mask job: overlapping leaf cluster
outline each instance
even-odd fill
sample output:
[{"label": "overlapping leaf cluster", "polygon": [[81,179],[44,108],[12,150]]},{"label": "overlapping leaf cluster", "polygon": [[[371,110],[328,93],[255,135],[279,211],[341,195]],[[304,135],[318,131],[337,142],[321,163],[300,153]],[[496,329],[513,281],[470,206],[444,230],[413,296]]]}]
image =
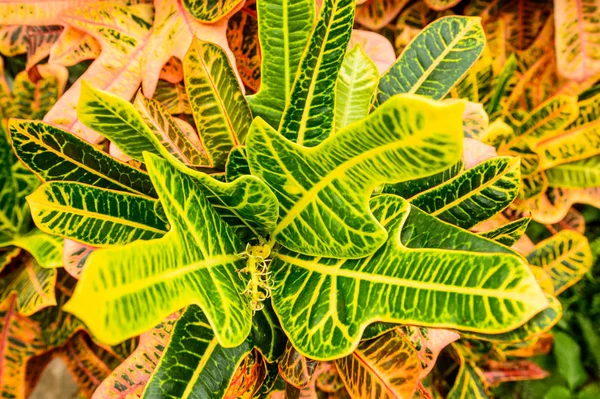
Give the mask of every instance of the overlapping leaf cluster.
[{"label": "overlapping leaf cluster", "polygon": [[[0,5],[15,17],[6,28],[1,53],[28,51],[26,70],[0,88],[0,109],[9,122],[2,144],[2,270],[4,340],[0,343],[7,372],[0,376],[5,394],[24,398],[52,357],[63,357],[85,395],[97,398],[280,397],[486,397],[499,382],[546,377],[546,372],[524,358],[548,349],[549,330],[562,316],[557,296],[579,280],[593,264],[588,239],[561,219],[583,189],[593,198],[597,95],[592,89],[578,98],[568,96],[589,86],[595,63],[557,41],[558,69],[569,81],[557,79],[557,71],[537,61],[552,34],[550,11],[527,4],[527,27],[509,12],[515,5],[472,2],[455,17],[454,2],[322,0],[316,7],[312,0],[200,1],[156,2],[61,3],[61,7]],[[535,245],[524,235],[531,219],[526,214],[560,232]],[[96,58],[78,80],[67,82],[65,69],[87,58]],[[358,25],[393,37],[399,57],[390,59],[391,46],[383,36],[353,28]],[[512,22],[520,30],[513,36],[500,36]],[[38,65],[49,54],[49,65]]]}]

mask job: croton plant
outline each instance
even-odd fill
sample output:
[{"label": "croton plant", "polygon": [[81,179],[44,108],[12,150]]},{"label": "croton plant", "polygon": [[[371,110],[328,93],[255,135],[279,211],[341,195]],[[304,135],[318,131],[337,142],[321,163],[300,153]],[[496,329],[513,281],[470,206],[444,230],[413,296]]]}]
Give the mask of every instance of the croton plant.
[{"label": "croton plant", "polygon": [[[574,203],[599,204],[600,114],[598,39],[580,37],[569,24],[580,23],[582,34],[596,35],[598,4],[584,6],[584,16],[569,9],[583,0],[556,0],[555,22],[551,3],[474,0],[462,6],[455,1],[333,0],[280,0],[30,1],[0,0],[0,52],[5,56],[0,77],[0,388],[3,398],[25,398],[32,392],[49,362],[61,357],[85,398],[488,398],[501,382],[545,378],[549,373],[528,358],[552,349],[551,329],[562,317],[559,295],[589,272],[594,259]],[[553,234],[536,244],[525,234],[532,219]]]}]

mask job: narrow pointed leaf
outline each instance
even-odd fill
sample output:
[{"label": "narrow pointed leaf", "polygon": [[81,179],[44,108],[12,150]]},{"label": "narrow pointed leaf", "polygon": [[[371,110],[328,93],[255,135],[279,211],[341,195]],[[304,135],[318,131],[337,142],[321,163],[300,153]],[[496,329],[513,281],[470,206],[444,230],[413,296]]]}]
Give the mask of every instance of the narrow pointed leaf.
[{"label": "narrow pointed leaf", "polygon": [[147,174],[124,163],[120,162],[70,133],[42,122],[12,120],[9,124],[12,142],[15,152],[22,162],[37,175],[43,181],[70,181],[93,185],[99,188],[105,188],[151,196],[156,195],[150,179]]},{"label": "narrow pointed leaf", "polygon": [[7,275],[4,275],[0,281],[0,302],[4,302],[10,296],[14,293],[16,296],[16,307],[20,315],[28,316],[46,307],[57,305],[54,292],[57,271],[54,269],[42,268],[32,257],[24,257],[24,260],[19,268]]},{"label": "narrow pointed leaf", "polygon": [[348,46],[354,21],[355,0],[324,0],[321,9],[319,16],[299,65],[299,70],[293,85],[289,101],[286,106],[280,126],[279,131],[283,136],[301,145],[312,147],[318,144],[330,135],[334,128],[336,84],[336,80],[340,70],[344,56],[344,51]]},{"label": "narrow pointed leaf", "polygon": [[176,121],[158,101],[144,97],[139,91],[134,103],[134,105],[140,116],[151,130],[158,141],[174,158],[186,164],[193,166],[209,166],[209,161],[200,145],[193,141],[188,136],[179,126]]},{"label": "narrow pointed leaf", "polygon": [[228,154],[231,148],[238,145],[244,144],[252,118],[249,107],[244,97],[235,74],[224,51],[215,44],[194,39],[184,59],[185,84],[203,147],[206,151],[212,166],[216,168],[223,168]]},{"label": "narrow pointed leaf", "polygon": [[345,55],[338,77],[335,89],[335,129],[339,130],[350,124],[367,116],[373,99],[379,78],[379,74],[377,68],[364,52],[361,47],[357,45]]},{"label": "narrow pointed leaf", "polygon": [[157,201],[143,196],[110,190],[97,188],[93,186],[67,182],[50,182],[44,184],[27,198],[33,218],[38,228],[47,233],[57,235],[90,245],[99,246],[121,245],[138,240],[147,240],[162,237],[168,230],[167,224],[154,212]]},{"label": "narrow pointed leaf", "polygon": [[272,128],[278,128],[284,108],[289,101],[295,77],[315,19],[315,8],[313,0],[299,0],[295,1],[283,0],[257,0],[257,9],[259,28],[259,39],[262,56],[261,67],[261,84],[259,92],[248,98],[253,114],[262,117]]},{"label": "narrow pointed leaf", "polygon": [[383,192],[385,193],[398,195],[406,199],[409,199],[420,193],[442,184],[452,179],[460,173],[464,171],[464,165],[461,160],[447,169],[436,174],[418,179],[410,180],[394,184],[388,184],[384,186]]},{"label": "narrow pointed leaf", "polygon": [[550,238],[539,243],[534,251],[527,256],[529,262],[533,265],[542,267],[551,274],[555,290],[555,295],[559,294],[582,278],[584,274],[588,272],[592,265],[592,253],[587,238],[581,234],[571,230],[563,230]]},{"label": "narrow pointed leaf", "polygon": [[455,350],[459,359],[460,368],[454,384],[447,397],[449,399],[486,399],[490,398],[487,394],[485,384],[485,378],[481,372],[471,360],[465,359],[465,357],[460,350]]},{"label": "narrow pointed leaf", "polygon": [[[390,195],[380,195],[371,200],[371,208],[388,230],[388,242],[370,257],[357,260],[345,260],[310,257],[283,250],[278,253],[270,266],[275,284],[272,291],[274,307],[290,340],[299,351],[309,357],[325,360],[349,354],[357,346],[365,326],[377,320],[398,323],[492,333],[500,333],[514,329],[548,306],[548,302],[528,267],[520,257],[509,254],[507,248],[440,222],[416,209],[411,210],[408,203],[399,197]],[[429,243],[435,247],[421,248],[417,239],[439,229],[447,229],[448,233],[440,234],[440,244]],[[496,253],[482,253],[466,252],[471,243],[482,239],[481,250],[488,246],[496,246]],[[422,230],[411,233],[415,238],[409,237],[399,240],[399,236],[407,227]],[[414,211],[423,223],[410,222],[406,220]],[[452,237],[455,233],[470,235],[471,239]],[[469,279],[449,279],[461,275],[468,275]],[[466,249],[444,251],[437,247]]]},{"label": "narrow pointed leaf", "polygon": [[[443,105],[415,96],[397,96],[359,123],[352,124],[313,149],[302,147],[285,139],[259,118],[255,120],[248,141],[248,152],[250,168],[253,174],[262,178],[271,188],[280,201],[279,221],[273,235],[277,241],[288,248],[301,253],[325,256],[356,258],[369,255],[385,241],[387,234],[366,207],[366,201],[375,187],[385,183],[395,183],[440,172],[458,161],[462,143],[462,104]],[[343,218],[344,214],[352,214],[353,218]]]},{"label": "narrow pointed leaf", "polygon": [[518,158],[498,157],[483,162],[459,175],[444,184],[421,193],[411,199],[411,203],[426,212],[438,217],[443,220],[463,228],[469,228],[487,219],[506,208],[516,197],[518,193],[520,180],[520,166]]},{"label": "narrow pointed leaf", "polygon": [[485,42],[485,37],[479,18],[467,17],[449,16],[440,19],[429,25],[408,45],[396,62],[380,79],[377,99],[379,104],[385,103],[393,95],[401,93],[420,94],[440,101],[471,67],[482,53]]},{"label": "narrow pointed leaf", "polygon": [[126,155],[143,163],[143,152],[147,151],[156,154],[160,154],[158,147],[160,145],[158,139],[144,121],[133,105],[129,102],[109,93],[95,88],[84,81],[81,85],[81,92],[77,108],[77,115],[82,124],[106,137],[113,143]]},{"label": "narrow pointed leaf", "polygon": [[[160,240],[138,241],[118,248],[97,250],[92,254],[70,302],[65,306],[66,310],[81,318],[99,340],[108,343],[116,343],[145,331],[158,323],[171,313],[189,304],[198,304],[206,314],[218,340],[225,347],[233,347],[241,344],[249,333],[251,325],[250,308],[242,294],[244,283],[237,275],[237,270],[244,268],[243,259],[238,255],[244,251],[244,246],[209,204],[203,194],[197,189],[193,178],[178,171],[166,161],[148,154],[146,158],[146,163],[172,229]],[[213,237],[219,237],[219,246],[212,244]],[[152,306],[148,306],[147,298],[153,298]]]},{"label": "narrow pointed leaf", "polygon": [[389,399],[412,397],[417,387],[421,365],[417,352],[409,340],[397,330],[392,331],[376,339],[361,343],[353,353],[343,358],[336,360],[336,365],[344,384],[352,397],[360,398],[367,397],[373,397]]},{"label": "narrow pointed leaf", "polygon": [[532,218],[522,218],[515,221],[506,224],[496,229],[479,234],[482,236],[488,238],[510,247],[524,235],[527,228]]},{"label": "narrow pointed leaf", "polygon": [[222,347],[214,333],[207,317],[198,306],[190,305],[176,323],[168,345],[156,369],[147,384],[142,397],[149,399],[160,397],[185,399],[192,398],[222,398],[227,389],[239,363],[252,349],[252,344],[248,341],[244,341],[238,346],[230,348]]}]

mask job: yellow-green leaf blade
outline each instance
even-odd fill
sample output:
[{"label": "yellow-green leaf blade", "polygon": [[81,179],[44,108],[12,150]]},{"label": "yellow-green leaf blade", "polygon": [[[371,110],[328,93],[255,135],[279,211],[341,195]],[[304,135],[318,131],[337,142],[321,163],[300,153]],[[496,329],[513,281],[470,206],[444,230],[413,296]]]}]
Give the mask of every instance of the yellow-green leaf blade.
[{"label": "yellow-green leaf blade", "polygon": [[384,242],[387,234],[366,207],[367,200],[375,186],[386,183],[395,183],[440,172],[458,161],[462,144],[462,104],[440,104],[417,96],[401,95],[394,98],[359,123],[355,123],[327,139],[315,148],[306,148],[286,140],[259,118],[254,121],[248,141],[248,152],[250,168],[253,174],[263,179],[280,200],[279,221],[274,233],[275,239],[283,245],[297,252],[324,256],[356,258],[369,255]]},{"label": "yellow-green leaf blade", "polygon": [[245,264],[239,254],[245,249],[231,229],[212,208],[191,177],[180,172],[166,161],[147,153],[146,163],[172,229],[162,239],[135,242],[125,246],[98,250],[91,254],[73,297],[65,309],[81,318],[99,340],[109,343],[115,343],[136,335],[151,328],[171,313],[189,304],[198,304],[207,316],[220,344],[225,347],[233,347],[242,343],[248,335],[251,325],[250,308],[242,293],[245,284],[238,276],[237,270],[242,269]]},{"label": "yellow-green leaf blade", "polygon": [[[312,358],[326,360],[349,354],[357,345],[366,325],[378,321],[491,333],[501,333],[518,327],[548,306],[548,301],[522,258],[511,253],[507,248],[437,220],[421,212],[420,223],[408,222],[409,204],[398,196],[382,195],[371,200],[371,207],[389,231],[389,238],[386,244],[367,259],[345,260],[305,256],[282,250],[275,257],[270,268],[273,273],[273,303],[284,330],[296,348],[303,354]],[[417,238],[423,238],[439,229],[445,232],[438,242],[427,242],[431,247],[422,248]],[[405,230],[414,237],[399,237]],[[470,247],[480,247],[477,252],[467,252]],[[420,212],[413,208],[411,214]]]},{"label": "yellow-green leaf blade", "polygon": [[395,94],[401,93],[420,94],[440,101],[463,76],[475,62],[482,53],[485,42],[485,36],[479,18],[450,16],[439,19],[426,27],[406,48],[393,66],[381,77],[377,98],[379,105]]},{"label": "yellow-green leaf blade", "polygon": [[154,211],[157,201],[142,196],[110,190],[97,188],[92,186],[67,182],[50,182],[43,185],[27,198],[34,221],[39,229],[47,233],[57,235],[90,245],[97,246],[121,245],[138,240],[148,240],[162,237],[168,230],[167,225]]},{"label": "yellow-green leaf blade", "polygon": [[572,188],[592,188],[600,186],[600,154],[589,158],[577,161],[556,166],[545,171],[548,180],[548,184],[553,187]]}]

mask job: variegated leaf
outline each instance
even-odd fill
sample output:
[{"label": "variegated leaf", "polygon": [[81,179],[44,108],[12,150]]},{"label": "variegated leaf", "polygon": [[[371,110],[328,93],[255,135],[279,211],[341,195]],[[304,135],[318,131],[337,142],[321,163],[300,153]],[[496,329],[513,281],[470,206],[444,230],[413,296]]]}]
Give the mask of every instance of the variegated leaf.
[{"label": "variegated leaf", "polygon": [[[493,333],[500,333],[514,329],[548,306],[548,302],[527,265],[507,248],[450,225],[445,224],[409,205],[405,200],[393,195],[381,195],[371,199],[371,209],[389,232],[388,242],[372,255],[364,259],[346,260],[305,256],[281,249],[273,259],[270,269],[273,273],[273,303],[284,330],[295,347],[303,354],[312,358],[326,360],[349,354],[356,347],[366,325],[378,320],[399,323]],[[449,279],[467,273],[470,279]]]},{"label": "variegated leaf", "polygon": [[140,336],[139,343],[134,352],[121,364],[107,378],[103,380],[94,393],[91,399],[124,399],[134,395],[141,396],[142,392],[155,370],[167,346],[178,317],[172,315],[152,329],[144,333]]},{"label": "variegated leaf", "polygon": [[386,193],[398,195],[406,199],[410,199],[418,194],[440,185],[452,179],[460,173],[464,171],[464,166],[461,160],[447,169],[436,174],[418,179],[410,180],[394,184],[388,184],[383,187],[383,192]]},{"label": "variegated leaf", "polygon": [[[370,254],[385,241],[387,234],[366,207],[366,201],[375,187],[387,183],[395,183],[437,173],[457,162],[461,151],[462,121],[462,104],[443,105],[417,96],[401,95],[392,99],[359,123],[354,123],[312,149],[300,146],[285,139],[261,119],[255,119],[247,144],[250,168],[253,174],[262,178],[271,188],[280,201],[279,221],[272,235],[279,243],[297,252],[322,256],[359,258]],[[352,218],[341,217],[346,212],[353,214]],[[313,231],[324,232],[316,236]]]},{"label": "variegated leaf", "polygon": [[425,2],[428,6],[434,10],[439,11],[441,11],[446,10],[455,6],[459,3],[460,3],[460,0],[425,0]]},{"label": "variegated leaf", "polygon": [[469,228],[501,211],[509,205],[517,196],[520,182],[520,166],[518,158],[502,157],[497,157],[488,160],[470,169],[439,186],[427,190],[410,199],[411,204],[443,220],[463,228]]},{"label": "variegated leaf", "polygon": [[188,114],[192,114],[192,110],[184,85],[181,83],[173,84],[160,80],[159,79],[153,99],[161,103],[169,113],[173,115]]},{"label": "variegated leaf", "polygon": [[9,108],[7,116],[15,118],[42,119],[46,114],[62,95],[67,79],[67,72],[66,68],[56,65],[41,65],[37,67],[40,78],[36,80],[32,80],[27,71],[22,71],[16,76],[13,85],[13,100]]},{"label": "variegated leaf", "polygon": [[395,45],[396,51],[399,55],[413,39],[428,25],[438,19],[445,16],[454,14],[449,11],[444,11],[440,12],[433,10],[426,5],[424,1],[418,0],[410,4],[402,10],[396,21],[394,29],[396,35]]},{"label": "variegated leaf", "polygon": [[300,145],[311,147],[319,144],[331,134],[334,128],[336,86],[336,82],[344,57],[344,51],[339,50],[347,48],[350,38],[354,21],[355,0],[323,0],[317,24],[313,30],[306,48],[300,61],[299,69],[293,84],[289,101],[286,105],[278,132],[288,139]]},{"label": "variegated leaf", "polygon": [[537,245],[535,251],[531,252],[527,257],[529,262],[533,265],[543,267],[551,276],[554,284],[555,292],[555,296],[559,294],[582,278],[592,266],[592,256],[590,247],[587,238],[581,234],[571,230],[563,230],[548,239],[541,242]]},{"label": "variegated leaf", "polygon": [[63,266],[66,272],[74,278],[78,280],[83,270],[88,257],[96,247],[86,245],[67,239],[64,240],[63,255]]},{"label": "variegated leaf", "polygon": [[244,0],[224,0],[208,1],[210,2],[199,0],[183,0],[183,4],[193,17],[203,22],[212,23],[217,21],[225,17],[235,11],[238,7],[244,3]]},{"label": "variegated leaf", "polygon": [[238,178],[242,176],[251,174],[249,169],[248,160],[245,147],[239,146],[232,149],[228,157],[225,172],[227,181],[231,182]]},{"label": "variegated leaf", "polygon": [[[219,343],[225,347],[233,347],[241,344],[249,333],[251,325],[250,308],[242,293],[245,284],[236,273],[245,266],[240,254],[245,250],[243,244],[209,204],[192,177],[180,172],[166,161],[147,153],[146,163],[171,227],[169,233],[159,240],[139,241],[120,247],[95,251],[90,257],[72,299],[64,308],[81,318],[99,340],[108,343],[116,343],[146,331],[173,312],[188,304],[198,304],[207,315]],[[216,236],[220,237],[218,246],[210,240]],[[147,303],[148,298],[154,298],[152,306]]]},{"label": "variegated leaf", "polygon": [[60,13],[70,8],[76,8],[86,3],[86,0],[34,0],[25,4],[15,1],[3,1],[0,5],[0,24],[29,25],[51,25],[60,23],[59,16]]},{"label": "variegated leaf", "polygon": [[362,4],[357,6],[356,15],[357,22],[371,30],[376,31],[384,27],[394,20],[402,8],[410,1],[406,0],[367,0]]},{"label": "variegated leaf", "polygon": [[570,79],[582,81],[600,71],[600,37],[599,22],[597,17],[600,10],[600,2],[596,0],[557,0],[554,4],[556,48],[559,73]]},{"label": "variegated leaf", "polygon": [[409,340],[397,330],[393,330],[381,337],[361,343],[353,353],[336,361],[336,366],[344,383],[352,398],[365,398],[369,397],[390,399],[401,398],[411,398],[417,387],[421,365],[417,352]]},{"label": "variegated leaf", "polygon": [[73,66],[84,60],[93,59],[99,56],[101,52],[101,47],[97,40],[92,36],[78,29],[68,25],[63,31],[57,43],[52,46],[49,56],[49,62],[65,66]]},{"label": "variegated leaf", "polygon": [[440,101],[464,75],[481,55],[485,42],[483,29],[478,18],[449,16],[440,19],[431,24],[418,35],[406,48],[393,66],[381,77],[377,97],[378,104],[382,104],[392,96],[399,93],[420,94]]},{"label": "variegated leaf", "polygon": [[140,170],[118,161],[72,134],[42,122],[12,120],[9,125],[12,142],[15,152],[22,162],[35,173],[43,181],[70,181],[93,185],[99,188],[105,188],[151,196],[156,196],[155,191],[148,175]]},{"label": "variegated leaf", "polygon": [[548,184],[553,187],[570,188],[592,188],[600,186],[600,154],[595,156],[581,160],[556,166],[545,171],[548,180]]},{"label": "variegated leaf", "polygon": [[284,109],[289,101],[295,77],[315,19],[315,9],[313,0],[257,0],[257,8],[259,31],[259,39],[262,56],[261,67],[261,84],[260,89],[255,95],[247,97],[254,116],[261,116],[272,128],[278,128]]},{"label": "variegated leaf", "polygon": [[[237,70],[245,86],[254,92],[258,92],[260,87],[261,69],[261,50],[259,42],[258,19],[255,12],[245,7],[230,18],[228,22],[227,35],[228,43],[235,57]],[[269,62],[266,58],[263,62]]]},{"label": "variegated leaf", "polygon": [[[44,233],[36,229],[34,229],[27,233],[27,234],[15,236],[9,244],[20,247],[30,253],[40,265],[45,268],[54,268],[62,266],[62,258],[63,240],[59,237],[52,236]],[[5,246],[4,244],[0,244],[0,246]]]},{"label": "variegated leaf", "polygon": [[237,367],[243,359],[252,349],[252,344],[248,341],[243,341],[239,346],[226,348],[221,346],[208,318],[198,306],[191,305],[185,311],[175,325],[169,342],[154,372],[146,385],[142,398],[152,399],[157,397],[166,398],[223,398]]},{"label": "variegated leaf", "polygon": [[238,145],[244,144],[252,118],[250,110],[242,92],[234,72],[223,50],[215,44],[194,39],[184,59],[185,84],[202,144],[213,168],[222,169],[230,149]]},{"label": "variegated leaf", "polygon": [[278,364],[279,374],[287,383],[292,385],[297,388],[302,388],[308,385],[312,378],[318,363],[316,360],[310,359],[304,356],[297,351],[292,344],[288,341],[286,345],[285,350]]},{"label": "variegated leaf", "polygon": [[143,196],[99,188],[83,184],[66,182],[50,182],[44,184],[27,198],[33,218],[38,228],[47,233],[75,240],[89,245],[98,246],[123,245],[138,240],[148,240],[162,237],[168,230],[168,226],[155,212],[157,201]]},{"label": "variegated leaf", "polygon": [[454,346],[460,367],[454,385],[448,394],[447,399],[488,399],[489,397],[487,393],[485,382],[485,378],[481,372],[471,360],[465,358],[465,355],[461,352],[460,347]]},{"label": "variegated leaf", "polygon": [[527,228],[532,218],[522,218],[506,224],[500,227],[490,231],[480,233],[481,236],[488,238],[510,247],[524,235]]},{"label": "variegated leaf", "polygon": [[373,100],[379,77],[377,68],[364,52],[361,47],[357,45],[345,55],[339,74],[335,88],[335,129],[339,131],[346,126],[367,116]]}]

